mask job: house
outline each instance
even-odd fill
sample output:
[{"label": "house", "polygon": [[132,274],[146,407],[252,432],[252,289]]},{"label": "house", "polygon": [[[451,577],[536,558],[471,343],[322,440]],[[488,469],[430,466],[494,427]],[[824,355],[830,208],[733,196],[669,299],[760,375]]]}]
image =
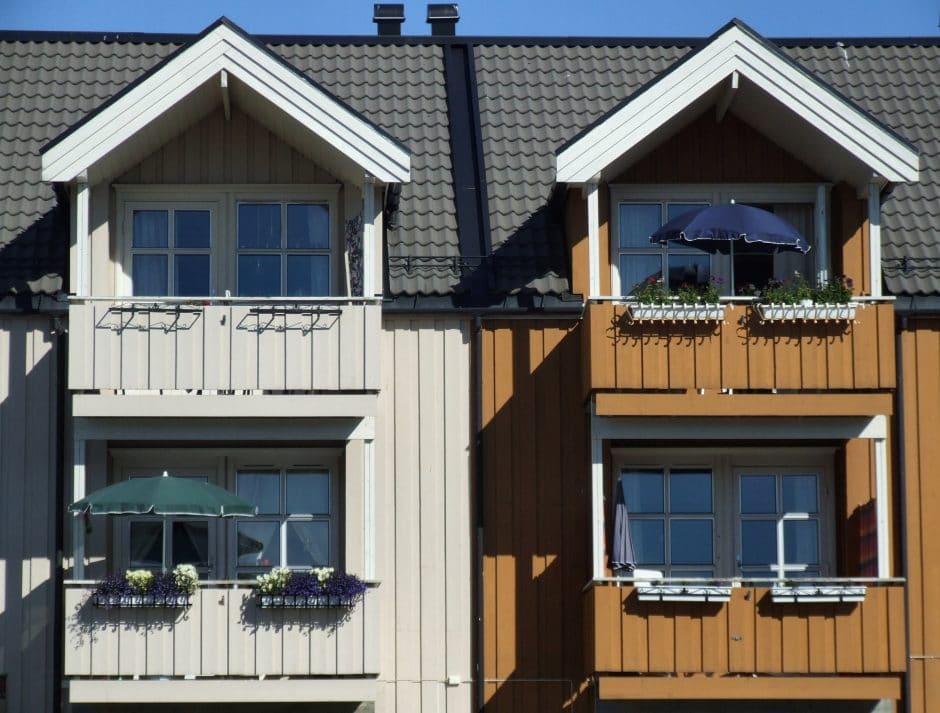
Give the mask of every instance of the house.
[{"label": "house", "polygon": [[[931,90],[939,72],[937,39],[769,40],[735,20],[704,40],[456,37],[454,6],[428,6],[429,37],[401,38],[401,7],[377,5],[377,37],[258,37],[222,18],[197,36],[1,33],[0,153],[8,174],[0,189],[0,478],[1,486],[0,702],[9,710],[127,710],[148,701],[179,709],[502,711],[767,710],[928,711],[937,705],[936,553],[926,523],[939,492],[931,477],[940,390],[939,114]],[[163,472],[218,484],[259,507],[252,519],[65,516],[65,505],[110,483]],[[648,242],[648,233],[685,209],[732,201],[759,205],[794,223],[813,246],[808,255],[750,250],[726,254]],[[275,565],[337,567],[367,580],[367,594],[350,609],[262,609],[253,579]],[[199,569],[200,587],[184,609],[93,607],[95,580],[129,568],[166,569],[184,561]],[[847,275],[855,289],[850,306],[771,310],[740,287],[797,272],[822,285]],[[629,295],[650,274],[671,288],[730,275],[708,308],[644,307]],[[614,529],[633,535],[629,562],[613,544]]]}]

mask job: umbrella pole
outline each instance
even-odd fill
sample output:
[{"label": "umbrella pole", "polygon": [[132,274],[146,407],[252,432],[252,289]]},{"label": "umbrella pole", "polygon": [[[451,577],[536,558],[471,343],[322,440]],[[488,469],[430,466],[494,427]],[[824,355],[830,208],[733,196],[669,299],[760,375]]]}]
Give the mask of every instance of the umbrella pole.
[{"label": "umbrella pole", "polygon": [[736,287],[734,269],[734,245],[735,241],[733,239],[730,243],[730,269],[731,293],[732,296],[736,295]]},{"label": "umbrella pole", "polygon": [[163,525],[162,532],[163,541],[162,542],[162,549],[163,553],[162,560],[162,573],[165,575],[167,571],[167,558],[169,554],[168,549],[167,517],[166,515],[162,515],[162,521]]}]

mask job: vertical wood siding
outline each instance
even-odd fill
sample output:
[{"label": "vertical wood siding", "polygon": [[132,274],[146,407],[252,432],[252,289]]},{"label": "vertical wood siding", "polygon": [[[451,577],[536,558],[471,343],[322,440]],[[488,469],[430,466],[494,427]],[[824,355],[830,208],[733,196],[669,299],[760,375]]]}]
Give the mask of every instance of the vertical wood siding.
[{"label": "vertical wood siding", "polygon": [[589,576],[589,529],[587,521],[587,422],[581,399],[579,327],[567,321],[486,321],[482,335],[483,499],[484,536],[483,587],[485,706],[490,713],[567,710],[583,679],[582,588]]},{"label": "vertical wood siding", "polygon": [[[470,713],[472,696],[472,547],[470,464],[471,431],[470,338],[469,322],[455,319],[387,319],[383,335],[382,384],[379,396],[376,466],[376,572],[381,584],[380,674],[376,705],[376,713]],[[444,685],[448,675],[461,676],[461,685]]]},{"label": "vertical wood siding", "polygon": [[152,184],[295,183],[321,184],[338,182],[329,173],[237,108],[232,108],[230,121],[226,121],[221,109],[209,114],[123,174],[116,182]]},{"label": "vertical wood siding", "polygon": [[910,665],[911,713],[928,713],[940,709],[940,550],[940,540],[937,536],[936,517],[940,510],[940,483],[937,466],[940,461],[940,353],[940,319],[912,320],[902,334],[901,358],[904,378],[903,389],[904,432],[901,436],[905,459],[905,530],[907,539],[909,631],[911,660]]},{"label": "vertical wood siding", "polygon": [[55,512],[56,444],[56,399],[57,379],[55,341],[49,318],[0,317],[0,674],[7,677],[7,713],[21,713],[52,710],[53,673],[54,601],[53,565],[55,554],[55,518],[62,516]]}]

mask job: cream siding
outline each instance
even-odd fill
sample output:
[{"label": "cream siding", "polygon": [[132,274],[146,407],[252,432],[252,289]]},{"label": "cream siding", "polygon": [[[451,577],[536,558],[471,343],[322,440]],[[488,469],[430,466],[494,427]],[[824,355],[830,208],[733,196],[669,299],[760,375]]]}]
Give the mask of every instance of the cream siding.
[{"label": "cream siding", "polygon": [[0,674],[7,678],[6,713],[51,710],[53,700],[54,622],[54,592],[55,513],[57,373],[56,340],[50,317],[0,317]]},{"label": "cream siding", "polygon": [[[470,323],[456,319],[386,319],[383,335],[382,387],[380,392],[376,466],[376,568],[381,600],[380,669],[376,707],[377,712],[467,713],[471,705],[472,667],[471,657],[472,591],[470,465]],[[460,677],[458,685],[446,685],[448,676]]]}]

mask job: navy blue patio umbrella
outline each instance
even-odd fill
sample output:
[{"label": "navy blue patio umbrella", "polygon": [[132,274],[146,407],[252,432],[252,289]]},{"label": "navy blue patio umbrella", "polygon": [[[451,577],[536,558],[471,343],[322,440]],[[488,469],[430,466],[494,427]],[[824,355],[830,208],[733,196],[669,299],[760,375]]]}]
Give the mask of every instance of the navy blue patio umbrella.
[{"label": "navy blue patio umbrella", "polygon": [[677,242],[713,253],[718,252],[731,255],[731,285],[734,286],[734,242],[741,241],[747,244],[759,244],[770,246],[776,251],[796,251],[806,254],[811,246],[793,225],[774,213],[753,206],[733,203],[706,206],[688,211],[672,219],[652,234],[650,238],[651,243]]}]

